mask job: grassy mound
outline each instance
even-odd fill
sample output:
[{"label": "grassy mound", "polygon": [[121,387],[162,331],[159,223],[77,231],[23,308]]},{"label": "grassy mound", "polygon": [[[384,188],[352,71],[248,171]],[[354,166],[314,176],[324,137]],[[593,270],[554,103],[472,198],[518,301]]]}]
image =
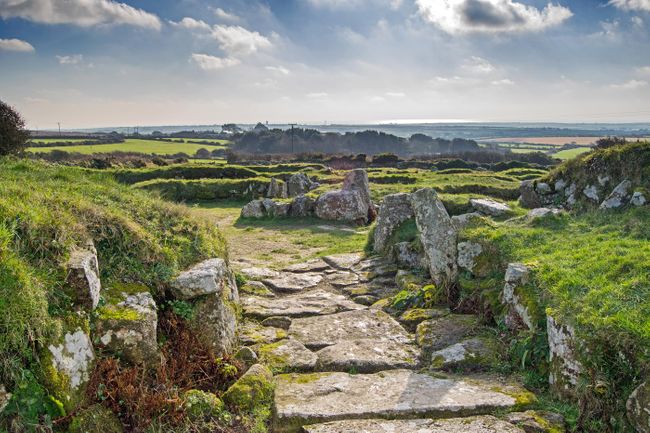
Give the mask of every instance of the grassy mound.
[{"label": "grassy mound", "polygon": [[192,216],[186,208],[164,202],[146,193],[118,183],[111,175],[76,168],[7,159],[0,161],[0,382],[11,388],[23,381],[28,370],[38,371],[36,352],[57,332],[63,319],[72,308],[62,289],[65,276],[63,265],[74,247],[83,245],[91,238],[97,249],[103,286],[124,282],[136,282],[149,286],[155,293],[178,271],[202,259],[227,255],[224,240],[214,225]]}]

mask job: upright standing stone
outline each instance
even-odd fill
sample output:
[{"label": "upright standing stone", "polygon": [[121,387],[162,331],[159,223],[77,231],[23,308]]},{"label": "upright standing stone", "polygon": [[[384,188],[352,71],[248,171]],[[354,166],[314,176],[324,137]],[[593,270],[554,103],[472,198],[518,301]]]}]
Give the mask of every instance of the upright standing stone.
[{"label": "upright standing stone", "polygon": [[577,359],[575,331],[570,325],[565,325],[558,322],[552,315],[547,314],[547,331],[550,355],[550,368],[549,381],[552,390],[561,396],[572,396],[572,392],[577,384],[579,376],[582,370],[582,365]]},{"label": "upright standing stone", "polygon": [[322,219],[361,223],[366,224],[369,220],[369,213],[373,205],[371,201],[367,173],[361,169],[357,169],[349,172],[344,181],[342,190],[330,191],[320,196],[315,203],[315,213],[317,217]]},{"label": "upright standing stone", "polygon": [[413,212],[410,201],[410,195],[405,193],[399,193],[386,196],[380,207],[374,234],[374,248],[377,253],[383,254],[389,246],[388,241],[396,229],[404,222],[413,217]]},{"label": "upright standing stone", "polygon": [[457,274],[457,231],[443,204],[433,189],[429,188],[423,188],[411,194],[411,203],[420,237],[428,263],[431,276],[436,285],[443,287],[447,287],[455,281]]},{"label": "upright standing stone", "polygon": [[98,305],[101,288],[97,256],[95,252],[88,250],[78,250],[72,252],[67,264],[67,271],[66,284],[74,298],[77,305],[92,311]]}]

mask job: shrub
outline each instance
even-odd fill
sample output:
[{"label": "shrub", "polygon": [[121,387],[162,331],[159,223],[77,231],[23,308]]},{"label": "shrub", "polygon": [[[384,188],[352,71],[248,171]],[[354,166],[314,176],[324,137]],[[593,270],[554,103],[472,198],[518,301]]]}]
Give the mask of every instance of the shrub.
[{"label": "shrub", "polygon": [[0,155],[14,154],[23,151],[30,136],[25,127],[25,122],[21,115],[10,106],[4,102],[0,100]]}]

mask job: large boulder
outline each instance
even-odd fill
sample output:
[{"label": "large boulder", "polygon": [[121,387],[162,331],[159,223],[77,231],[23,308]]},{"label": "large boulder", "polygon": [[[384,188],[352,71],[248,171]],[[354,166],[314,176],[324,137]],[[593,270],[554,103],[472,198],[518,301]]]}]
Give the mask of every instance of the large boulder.
[{"label": "large boulder", "polygon": [[387,248],[389,247],[388,242],[394,232],[401,224],[414,216],[410,201],[410,195],[405,193],[398,193],[389,195],[385,197],[380,207],[374,234],[374,248],[376,252],[381,254],[386,252]]},{"label": "large boulder", "polygon": [[349,172],[344,181],[343,189],[328,192],[320,196],[315,203],[315,213],[317,217],[322,219],[357,223],[361,224],[365,224],[369,222],[369,214],[374,209],[371,199],[367,174],[365,170],[357,169]]},{"label": "large boulder", "polygon": [[172,281],[171,288],[174,295],[177,299],[188,300],[200,296],[215,293],[222,293],[226,290],[229,291],[230,296],[233,301],[238,301],[238,293],[234,275],[229,268],[226,262],[220,258],[213,258],[199,263],[188,270],[181,273],[176,279]]},{"label": "large boulder", "polygon": [[245,205],[242,209],[241,214],[241,218],[262,218],[266,215],[264,205],[263,207],[262,201],[257,199],[258,200],[253,200]]},{"label": "large boulder", "polygon": [[95,356],[92,343],[88,333],[81,326],[65,332],[60,339],[47,346],[42,359],[42,364],[45,382],[51,394],[61,402],[66,410],[71,411],[77,408],[83,401],[88,383],[95,364]]},{"label": "large boulder", "polygon": [[75,301],[75,304],[87,310],[93,310],[98,304],[100,295],[101,285],[99,277],[99,272],[97,256],[94,251],[85,249],[72,252],[66,266],[67,271],[66,282],[66,287]]},{"label": "large boulder", "polygon": [[266,197],[271,198],[287,198],[287,185],[282,181],[275,178],[272,178],[269,185],[267,192]]},{"label": "large boulder", "polygon": [[638,433],[650,433],[650,386],[648,382],[644,382],[633,391],[627,401],[627,413],[629,421]]},{"label": "large boulder", "polygon": [[435,284],[442,287],[450,286],[455,281],[457,274],[457,231],[442,202],[438,197],[436,192],[430,188],[424,188],[411,194],[411,204],[415,217],[416,223],[427,260],[431,277]]},{"label": "large boulder", "polygon": [[562,323],[550,314],[547,314],[547,332],[550,356],[550,364],[549,383],[553,391],[559,395],[565,397],[574,397],[573,392],[578,382],[579,376],[583,369],[582,365],[577,358],[577,354],[579,350],[574,328],[567,324]]},{"label": "large boulder", "polygon": [[299,195],[294,198],[290,205],[289,214],[292,217],[305,217],[313,215],[314,210],[315,202],[312,198],[304,195]]},{"label": "large boulder", "polygon": [[144,286],[130,286],[121,292],[121,288],[111,288],[107,297],[107,303],[101,307],[97,309],[97,318],[95,324],[100,346],[113,353],[120,354],[123,359],[134,365],[156,366],[160,361],[157,340],[157,309],[154,299]]},{"label": "large boulder", "polygon": [[600,209],[614,209],[619,208],[625,205],[629,200],[631,195],[631,191],[632,185],[631,181],[626,179],[616,186],[610,194],[600,205]]},{"label": "large boulder", "polygon": [[303,173],[295,173],[288,179],[287,184],[287,192],[289,197],[295,197],[304,194],[308,192],[312,189],[313,183],[307,175]]}]

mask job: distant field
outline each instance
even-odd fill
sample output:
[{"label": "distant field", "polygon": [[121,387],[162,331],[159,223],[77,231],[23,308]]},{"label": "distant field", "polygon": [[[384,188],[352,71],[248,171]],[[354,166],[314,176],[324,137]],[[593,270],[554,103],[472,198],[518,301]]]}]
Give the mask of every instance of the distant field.
[{"label": "distant field", "polygon": [[564,160],[573,158],[579,155],[590,151],[592,149],[588,148],[573,148],[575,149],[570,149],[561,151],[556,153],[553,155],[555,158],[562,159]]},{"label": "distant field", "polygon": [[50,138],[46,139],[34,138],[29,141],[32,142],[46,143],[48,144],[52,143],[71,142],[81,142],[93,140],[95,139],[87,138],[72,138],[68,139],[64,138]]},{"label": "distant field", "polygon": [[[202,142],[206,142],[225,145],[230,144],[230,140],[216,139],[211,139],[195,138],[191,138],[177,137],[179,138],[186,141]],[[172,139],[176,139],[178,138],[174,138]]]},{"label": "distant field", "polygon": [[581,145],[588,145],[593,143],[601,137],[573,137],[565,136],[563,137],[508,137],[488,139],[481,141],[488,142],[511,143],[528,143],[552,145],[557,146],[561,146],[568,143],[574,143]]},{"label": "distant field", "polygon": [[106,153],[118,151],[165,155],[174,154],[182,152],[192,156],[198,149],[205,148],[211,151],[217,149],[225,149],[226,146],[214,145],[208,146],[199,144],[187,143],[177,143],[152,140],[134,139],[128,139],[123,143],[92,145],[68,146],[36,147],[28,148],[28,151],[35,152],[50,152],[54,150],[60,150],[68,152],[76,152],[84,154],[102,153]]}]

